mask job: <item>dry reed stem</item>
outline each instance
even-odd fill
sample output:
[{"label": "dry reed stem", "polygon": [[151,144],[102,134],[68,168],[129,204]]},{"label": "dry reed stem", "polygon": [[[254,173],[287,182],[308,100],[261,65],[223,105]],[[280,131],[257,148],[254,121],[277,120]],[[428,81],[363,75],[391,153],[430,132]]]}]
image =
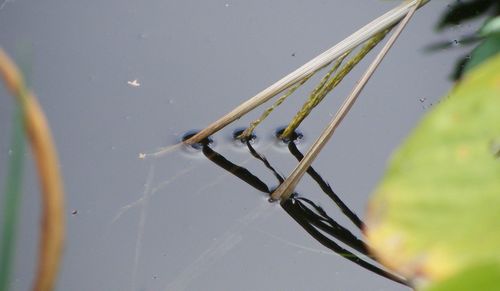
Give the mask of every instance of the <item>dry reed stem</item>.
[{"label": "dry reed stem", "polygon": [[288,199],[293,192],[298,183],[319,153],[329,140],[340,123],[349,111],[366,84],[383,59],[411,18],[420,4],[420,0],[411,9],[398,26],[388,41],[367,69],[348,97],[344,102],[332,120],[308,151],[301,161],[286,180],[270,195],[273,200],[280,200]]},{"label": "dry reed stem", "polygon": [[427,3],[429,0],[413,0],[406,1],[369,23],[334,46],[311,60],[302,66],[265,89],[253,97],[244,102],[222,117],[183,143],[188,144],[193,144],[197,143],[218,131],[278,94],[319,70],[348,51],[353,49],[378,33],[390,27],[402,19],[412,7],[419,3],[419,7]]},{"label": "dry reed stem", "polygon": [[39,176],[42,195],[42,214],[41,229],[39,241],[39,255],[36,274],[33,287],[34,291],[53,291],[60,265],[64,240],[64,194],[58,159],[51,132],[44,114],[34,94],[26,88],[20,71],[0,47],[0,74],[3,78],[7,88],[20,104],[22,108],[25,121],[25,129],[34,155]]}]

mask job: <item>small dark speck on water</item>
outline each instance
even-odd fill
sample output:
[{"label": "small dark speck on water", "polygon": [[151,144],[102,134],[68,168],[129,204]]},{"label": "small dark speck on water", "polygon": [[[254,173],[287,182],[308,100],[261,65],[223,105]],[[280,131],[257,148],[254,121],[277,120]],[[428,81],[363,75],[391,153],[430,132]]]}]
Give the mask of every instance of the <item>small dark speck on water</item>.
[{"label": "small dark speck on water", "polygon": [[78,210],[74,210],[70,213],[73,215],[77,215],[78,214]]},{"label": "small dark speck on water", "polygon": [[293,53],[291,55],[292,57],[296,57],[294,56],[297,54]]},{"label": "small dark speck on water", "polygon": [[423,103],[425,102],[427,98],[423,97],[424,98],[419,98],[419,100],[422,104]]}]

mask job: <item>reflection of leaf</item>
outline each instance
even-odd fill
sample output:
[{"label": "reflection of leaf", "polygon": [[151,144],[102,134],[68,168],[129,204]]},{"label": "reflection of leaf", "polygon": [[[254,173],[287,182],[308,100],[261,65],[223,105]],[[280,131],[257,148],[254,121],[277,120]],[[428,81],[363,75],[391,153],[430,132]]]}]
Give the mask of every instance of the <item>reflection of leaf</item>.
[{"label": "reflection of leaf", "polygon": [[[477,1],[457,2],[450,7],[448,11],[442,16],[440,21],[438,25],[438,29],[442,29],[446,27],[456,25],[465,20],[469,20],[478,16],[488,11],[492,6],[497,5],[496,0],[475,0]],[[495,9],[499,9],[498,7]]]},{"label": "reflection of leaf", "polygon": [[472,290],[491,291],[495,291],[499,290],[500,264],[496,263],[487,263],[485,264],[471,267],[447,280],[446,281],[438,283],[425,291],[468,291]]},{"label": "reflection of leaf", "polygon": [[500,187],[500,161],[495,155],[493,146],[500,136],[500,54],[468,74],[451,93],[451,95],[426,116],[403,145],[395,154],[381,184],[370,202],[367,221],[367,238],[375,253],[384,264],[410,278],[421,277],[430,280],[443,279],[468,266],[487,260],[500,261]]}]

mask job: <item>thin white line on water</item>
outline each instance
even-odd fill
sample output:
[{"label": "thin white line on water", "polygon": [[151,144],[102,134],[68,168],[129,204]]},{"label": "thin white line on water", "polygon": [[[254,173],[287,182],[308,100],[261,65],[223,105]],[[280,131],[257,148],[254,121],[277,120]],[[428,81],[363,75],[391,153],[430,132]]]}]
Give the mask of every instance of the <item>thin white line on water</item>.
[{"label": "thin white line on water", "polygon": [[[161,190],[166,187],[173,182],[185,175],[191,172],[195,167],[196,166],[193,166],[182,170],[178,172],[173,176],[161,182],[155,187],[151,189],[151,197],[155,196]],[[111,224],[115,223],[119,218],[129,210],[133,208],[142,204],[145,198],[145,196],[141,196],[140,198],[120,208],[117,213],[114,217],[111,222]]]},{"label": "thin white line on water", "polygon": [[262,230],[257,228],[255,228],[256,231],[266,235],[283,243],[292,247],[311,252],[316,253],[334,256],[338,256],[341,257],[341,256],[331,251],[323,250],[305,246],[292,242],[286,239],[273,234]]},{"label": "thin white line on water", "polygon": [[250,225],[260,219],[264,219],[273,213],[271,205],[266,201],[262,201],[261,203],[244,216],[232,224],[223,234],[218,237],[214,238],[213,243],[175,277],[164,289],[168,291],[181,291],[186,289],[192,281],[208,270],[213,265],[239,244],[243,239],[243,231]]},{"label": "thin white line on water", "polygon": [[132,291],[136,291],[136,282],[139,262],[141,253],[143,237],[144,235],[144,230],[147,216],[148,204],[151,193],[151,186],[153,182],[155,169],[153,162],[150,167],[146,182],[144,188],[143,194],[141,198],[141,202],[142,206],[138,227],[134,257],[133,271],[132,276]]}]

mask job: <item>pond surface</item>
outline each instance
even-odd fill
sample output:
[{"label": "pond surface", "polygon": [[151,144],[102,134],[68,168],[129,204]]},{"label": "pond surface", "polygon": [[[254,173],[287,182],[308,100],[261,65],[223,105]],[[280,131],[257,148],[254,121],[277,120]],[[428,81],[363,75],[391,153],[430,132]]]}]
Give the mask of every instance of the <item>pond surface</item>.
[{"label": "pond surface", "polygon": [[[4,0],[0,7],[0,45],[11,55],[27,64],[29,80],[47,114],[59,151],[66,192],[67,240],[58,290],[409,290],[403,286],[371,273],[334,253],[313,239],[276,204],[269,204],[266,196],[206,159],[200,151],[184,148],[157,158],[138,159],[139,154],[155,152],[159,148],[177,143],[187,131],[201,128],[397,4],[391,1],[158,1],[58,1]],[[460,27],[441,35],[434,34],[433,27],[449,1],[433,1],[418,12],[361,95],[359,100],[313,166],[353,210],[362,217],[369,195],[382,175],[387,159],[420,118],[451,86],[448,77],[457,58],[466,52],[462,49],[426,54],[424,47],[438,40],[456,38],[475,27]],[[12,290],[28,290],[33,278],[39,222],[39,193],[31,156],[28,151],[23,201]],[[258,128],[255,148],[266,157],[280,173],[287,175],[297,163],[284,146],[273,138],[276,129],[288,123],[311,89],[314,81],[296,93]],[[278,184],[272,174],[242,146],[230,140],[234,130],[243,127],[262,113],[261,107],[213,136],[213,149],[235,163],[243,165],[270,186]],[[325,126],[366,66],[366,59],[351,74],[299,128],[304,136],[298,148],[304,152]],[[0,185],[3,190],[13,108],[12,98],[0,87]],[[296,188],[300,194],[316,202],[341,224],[360,234],[308,176]]]}]

